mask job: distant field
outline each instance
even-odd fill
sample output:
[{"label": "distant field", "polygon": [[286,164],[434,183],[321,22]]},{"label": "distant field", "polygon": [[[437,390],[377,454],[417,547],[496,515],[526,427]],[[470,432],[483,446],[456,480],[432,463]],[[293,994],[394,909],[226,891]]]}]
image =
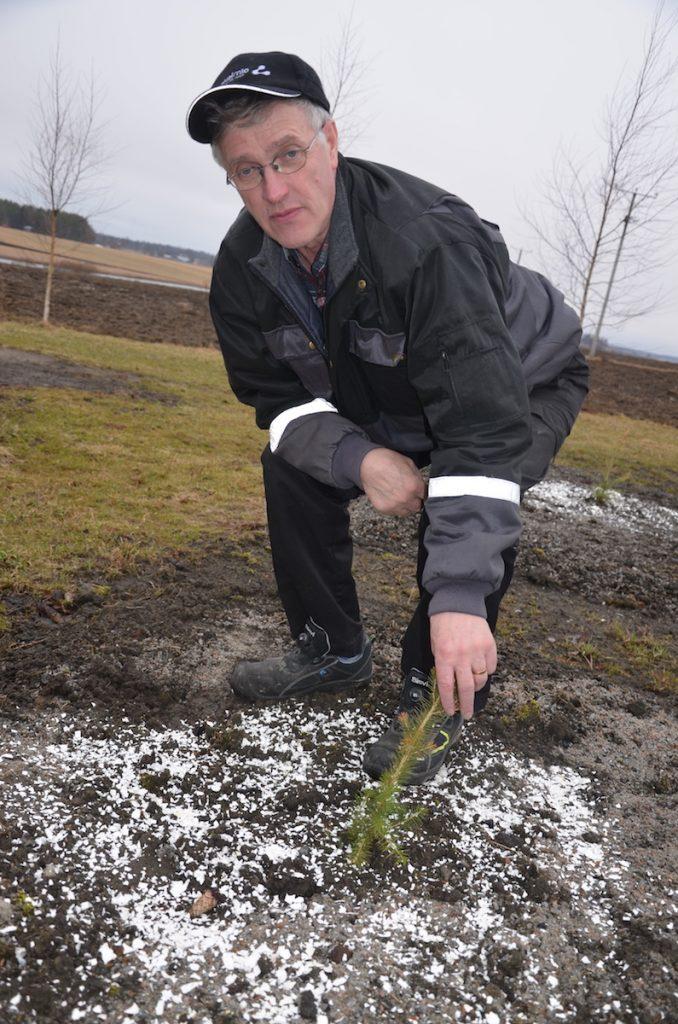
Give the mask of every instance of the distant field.
[{"label": "distant field", "polygon": [[[117,274],[179,284],[209,287],[211,268],[150,256],[130,250],[109,248],[91,244],[80,243],[58,238],[56,243],[57,261],[60,265],[105,273]],[[35,263],[45,263],[48,254],[49,244],[48,236],[0,226],[0,257]]]}]

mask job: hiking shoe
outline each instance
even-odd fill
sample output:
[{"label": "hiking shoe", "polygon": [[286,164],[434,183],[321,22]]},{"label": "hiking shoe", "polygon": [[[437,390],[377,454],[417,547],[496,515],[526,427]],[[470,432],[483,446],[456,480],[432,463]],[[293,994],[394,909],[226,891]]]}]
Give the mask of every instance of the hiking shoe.
[{"label": "hiking shoe", "polygon": [[[412,669],[404,679],[400,699],[391,724],[385,734],[366,749],[362,766],[372,778],[377,779],[391,767],[401,742],[403,733],[403,726],[410,714],[418,712],[420,703],[430,697],[431,683],[424,673],[417,669]],[[418,785],[432,779],[443,765],[450,751],[459,739],[464,724],[460,712],[453,715],[444,715],[436,720],[429,737],[433,749],[416,762],[404,785]]]},{"label": "hiking shoe", "polygon": [[355,661],[343,662],[330,651],[330,643],[327,633],[311,619],[297,639],[295,648],[281,656],[256,662],[243,661],[236,665],[231,680],[232,690],[239,696],[249,700],[278,700],[315,693],[337,693],[358,690],[368,686],[372,675],[371,642],[367,641],[361,655]]}]

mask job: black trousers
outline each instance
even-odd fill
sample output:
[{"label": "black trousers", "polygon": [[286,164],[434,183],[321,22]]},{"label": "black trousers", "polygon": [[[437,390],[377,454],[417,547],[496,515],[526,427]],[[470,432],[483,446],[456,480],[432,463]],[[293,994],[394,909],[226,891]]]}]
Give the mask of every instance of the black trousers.
[{"label": "black trousers", "polygon": [[[350,532],[349,502],[361,493],[357,488],[341,490],[323,484],[272,454],[268,445],[262,455],[269,532],[274,572],[279,593],[293,637],[297,637],[310,617],[327,631],[333,652],[346,657],[359,653],[365,644],[355,583],[352,573],[353,547]],[[427,673],[434,667],[434,659],[431,649],[428,610],[430,595],[423,589],[421,581],[426,557],[424,537],[429,518],[424,510],[420,515],[417,572],[419,601],[402,639],[402,670],[404,675],[413,667]],[[498,590],[486,598],[487,622],[494,633],[501,599],[510,585],[517,551],[513,546],[503,552],[504,577]],[[484,688],[475,694],[475,711],[482,710],[487,700],[491,683],[489,679]]]}]

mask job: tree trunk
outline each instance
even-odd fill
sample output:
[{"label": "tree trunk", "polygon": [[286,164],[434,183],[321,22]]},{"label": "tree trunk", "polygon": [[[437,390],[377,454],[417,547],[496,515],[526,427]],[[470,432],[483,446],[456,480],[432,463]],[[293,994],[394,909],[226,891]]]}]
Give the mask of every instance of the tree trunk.
[{"label": "tree trunk", "polygon": [[50,316],[51,294],[54,270],[57,218],[57,211],[52,209],[50,212],[50,244],[46,284],[45,288],[43,312],[42,323],[48,325]]}]

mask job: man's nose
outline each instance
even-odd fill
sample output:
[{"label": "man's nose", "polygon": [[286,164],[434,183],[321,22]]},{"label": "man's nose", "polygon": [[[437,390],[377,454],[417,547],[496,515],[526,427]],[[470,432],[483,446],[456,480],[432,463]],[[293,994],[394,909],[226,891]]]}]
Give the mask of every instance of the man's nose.
[{"label": "man's nose", "polygon": [[265,167],[263,170],[262,193],[267,202],[274,204],[279,202],[284,198],[288,191],[288,187],[284,175],[277,172],[271,167]]}]

